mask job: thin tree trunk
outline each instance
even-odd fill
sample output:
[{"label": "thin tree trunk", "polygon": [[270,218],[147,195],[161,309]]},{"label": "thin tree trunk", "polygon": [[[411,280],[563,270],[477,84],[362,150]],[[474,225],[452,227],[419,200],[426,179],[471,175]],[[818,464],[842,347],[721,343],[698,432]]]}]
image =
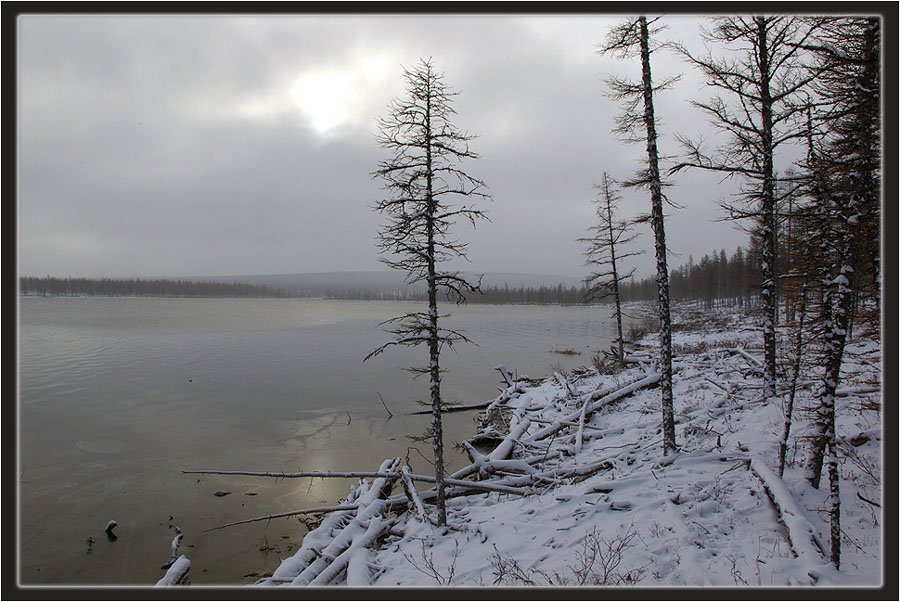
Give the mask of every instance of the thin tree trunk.
[{"label": "thin tree trunk", "polygon": [[433,195],[432,139],[431,122],[431,95],[430,90],[427,94],[425,123],[426,147],[426,183],[427,215],[426,225],[428,268],[427,280],[429,309],[429,351],[430,391],[432,411],[433,450],[435,463],[437,524],[441,526],[446,525],[446,514],[441,406],[440,383],[441,379],[439,357],[439,338],[436,282],[434,224],[435,205]]},{"label": "thin tree trunk", "polygon": [[644,119],[647,135],[648,173],[651,196],[651,219],[655,240],[655,250],[656,254],[658,311],[660,322],[659,340],[660,344],[660,381],[664,455],[676,450],[672,377],[671,323],[670,314],[668,274],[667,264],[661,180],[658,163],[657,135],[655,125],[650,64],[649,33],[646,17],[642,15],[639,19],[644,111]]},{"label": "thin tree trunk", "polygon": [[779,446],[778,463],[778,476],[783,478],[787,448],[791,429],[794,404],[798,380],[801,368],[803,345],[803,331],[806,314],[806,284],[804,283],[800,293],[799,321],[795,347],[794,366],[787,403],[785,409],[784,428]]},{"label": "thin tree trunk", "polygon": [[625,363],[620,293],[619,288],[619,280],[616,261],[615,246],[615,237],[613,225],[613,219],[609,186],[608,177],[604,172],[604,192],[606,200],[606,204],[608,221],[610,257],[613,290],[617,325],[618,343],[618,358],[620,367],[624,367]]},{"label": "thin tree trunk", "polygon": [[836,569],[840,570],[841,552],[841,513],[839,468],[837,454],[836,443],[833,438],[829,443],[829,449],[827,466],[830,484],[829,503],[830,533],[830,550],[831,560]]},{"label": "thin tree trunk", "polygon": [[765,319],[763,332],[764,340],[764,396],[773,398],[776,394],[776,348],[775,327],[777,321],[776,256],[776,236],[774,158],[773,143],[773,103],[770,90],[770,81],[771,77],[768,52],[769,48],[767,37],[766,20],[762,17],[756,17],[758,53],[757,59],[760,72],[760,101],[762,124],[763,168],[762,209],[762,235],[763,241],[761,270],[763,278],[761,293],[763,298]]}]

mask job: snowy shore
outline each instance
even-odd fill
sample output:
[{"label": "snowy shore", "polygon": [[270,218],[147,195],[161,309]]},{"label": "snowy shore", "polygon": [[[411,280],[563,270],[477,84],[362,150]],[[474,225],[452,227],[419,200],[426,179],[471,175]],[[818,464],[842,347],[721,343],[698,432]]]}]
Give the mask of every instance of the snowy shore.
[{"label": "snowy shore", "polygon": [[[521,488],[521,493],[479,492],[448,500],[448,528],[436,528],[411,501],[405,510],[388,512],[392,500],[404,498],[399,478],[392,497],[371,506],[363,520],[351,510],[328,515],[294,555],[256,585],[471,586],[835,586],[878,587],[882,582],[881,433],[881,346],[877,335],[859,328],[848,345],[837,401],[842,504],[843,562],[839,572],[828,561],[827,476],[817,491],[804,478],[805,438],[819,375],[813,345],[806,352],[783,479],[777,476],[778,445],[785,418],[781,397],[767,403],[762,397],[760,362],[762,337],[757,318],[735,310],[696,310],[682,305],[674,311],[673,360],[678,454],[662,455],[658,390],[646,385],[653,376],[654,334],[644,335],[631,349],[633,361],[626,369],[593,366],[566,375],[556,374],[540,382],[517,382],[483,413],[483,429],[501,439],[510,432],[506,470],[496,469],[491,482]],[[345,561],[328,570],[331,552],[322,554],[322,546],[341,537],[355,542],[333,551]],[[376,483],[364,479],[341,504],[353,505],[371,493]],[[594,413],[584,411],[605,393],[634,383],[634,391],[600,404]],[[780,326],[780,345],[788,349],[792,325]],[[470,456],[485,462],[494,454],[473,449]],[[548,435],[549,424],[563,427]]]}]

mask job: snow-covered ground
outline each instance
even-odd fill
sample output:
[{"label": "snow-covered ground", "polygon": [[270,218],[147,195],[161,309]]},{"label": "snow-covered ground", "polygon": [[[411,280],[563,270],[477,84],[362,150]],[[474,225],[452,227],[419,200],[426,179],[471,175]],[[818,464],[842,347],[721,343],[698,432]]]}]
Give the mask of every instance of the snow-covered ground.
[{"label": "snow-covered ground", "polygon": [[[859,328],[847,348],[837,404],[841,461],[842,563],[839,573],[826,561],[829,542],[827,475],[818,491],[805,480],[803,465],[809,411],[817,385],[816,344],[807,346],[808,365],[801,377],[784,479],[777,477],[777,451],[784,420],[782,403],[762,400],[760,370],[762,334],[756,318],[736,311],[694,310],[684,307],[674,309],[674,389],[678,453],[663,456],[658,388],[648,387],[612,401],[605,394],[654,375],[652,362],[633,363],[623,370],[583,370],[509,388],[485,417],[486,430],[501,437],[512,429],[516,435],[505,465],[495,461],[494,482],[527,488],[526,495],[484,492],[448,500],[448,527],[439,528],[417,516],[412,506],[394,519],[378,514],[356,524],[358,532],[374,534],[373,524],[388,529],[369,550],[351,546],[349,568],[335,571],[331,584],[390,586],[810,586],[879,586],[882,582],[881,411],[881,347],[878,337]],[[316,539],[337,534],[349,519],[330,515],[303,547],[260,585],[289,585],[319,555],[310,548]],[[649,333],[631,350],[635,358],[654,355],[655,335]],[[793,329],[782,325],[780,344],[789,349]],[[491,463],[490,447],[471,454],[482,463]],[[365,498],[366,482],[344,503]],[[580,414],[589,405],[602,406],[592,414]],[[562,421],[562,430],[542,436]],[[403,495],[399,482],[392,493]]]}]

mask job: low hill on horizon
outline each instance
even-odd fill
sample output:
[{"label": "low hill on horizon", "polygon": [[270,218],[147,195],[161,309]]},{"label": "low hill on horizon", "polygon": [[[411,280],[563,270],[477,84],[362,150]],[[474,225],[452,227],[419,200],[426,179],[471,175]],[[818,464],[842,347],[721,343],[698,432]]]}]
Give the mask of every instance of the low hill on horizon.
[{"label": "low hill on horizon", "polygon": [[[235,282],[279,288],[289,292],[312,294],[328,292],[333,294],[366,291],[385,293],[398,291],[424,289],[421,283],[411,286],[406,283],[405,274],[395,271],[349,271],[341,272],[299,273],[287,274],[202,276],[185,277],[181,279],[196,281],[211,280],[230,283]],[[517,288],[522,287],[555,287],[561,283],[564,287],[580,286],[581,280],[575,277],[535,274],[486,272],[482,281],[484,286]],[[481,273],[464,270],[463,275],[476,282]]]}]

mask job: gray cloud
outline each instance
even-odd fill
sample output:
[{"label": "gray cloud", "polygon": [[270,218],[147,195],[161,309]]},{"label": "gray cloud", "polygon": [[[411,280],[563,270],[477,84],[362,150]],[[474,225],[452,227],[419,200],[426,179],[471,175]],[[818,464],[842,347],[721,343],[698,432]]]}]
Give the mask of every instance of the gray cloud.
[{"label": "gray cloud", "polygon": [[[606,97],[602,79],[612,72],[638,76],[637,64],[596,55],[595,49],[615,19],[603,16],[497,17],[274,16],[64,17],[25,16],[20,22],[18,80],[19,158],[19,267],[22,274],[104,276],[211,275],[380,269],[373,241],[382,218],[369,209],[381,191],[370,175],[384,154],[373,142],[375,118],[385,112],[389,98],[404,93],[400,67],[430,55],[457,91],[458,125],[480,136],[473,146],[483,157],[468,164],[468,171],[486,182],[495,200],[487,208],[491,220],[474,231],[460,223],[459,236],[470,243],[471,270],[582,275],[582,249],[575,239],[584,235],[592,220],[592,187],[604,170],[621,179],[637,169],[643,147],[619,143],[609,131],[619,108]],[[672,212],[667,225],[673,264],[724,246],[730,253],[745,237],[728,224],[716,223],[716,202],[728,193],[715,179],[694,174],[676,180],[670,196],[686,208]],[[654,58],[658,78],[683,70],[686,79],[657,100],[663,125],[662,152],[675,153],[673,131],[692,133],[706,127],[688,101],[703,85],[676,57],[661,52]],[[648,210],[645,194],[625,192],[624,213],[632,216]],[[673,18],[669,35],[695,39],[696,20]],[[636,261],[644,275],[652,272],[652,250]],[[652,249],[649,231],[639,242]]]}]

